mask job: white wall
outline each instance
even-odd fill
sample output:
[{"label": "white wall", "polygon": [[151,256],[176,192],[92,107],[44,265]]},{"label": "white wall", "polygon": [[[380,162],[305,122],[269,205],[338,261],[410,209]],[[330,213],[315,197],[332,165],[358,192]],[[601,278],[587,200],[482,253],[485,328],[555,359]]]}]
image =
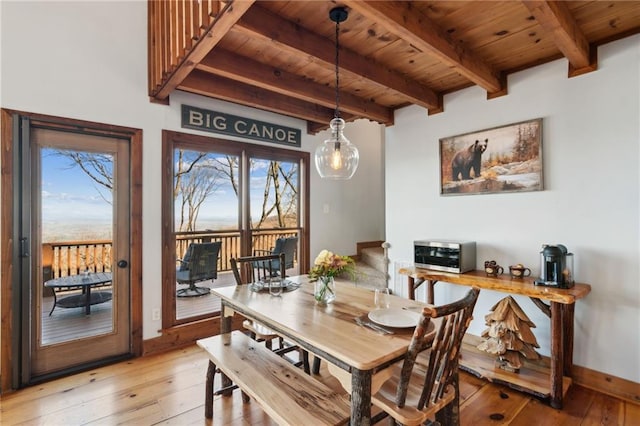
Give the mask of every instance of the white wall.
[{"label": "white wall", "polygon": [[[355,254],[355,246],[354,242],[384,240],[384,173],[382,144],[383,138],[382,126],[363,120],[359,120],[354,123],[348,123],[345,129],[345,136],[358,147],[360,158],[359,166],[353,178],[347,181],[331,180],[322,180],[314,170],[311,180],[312,195],[311,204],[311,228],[317,230],[330,228],[331,232],[317,232],[311,240],[312,263],[314,255],[324,248],[328,248],[342,254],[348,255]],[[329,137],[329,131],[317,135],[311,145],[315,147]],[[329,213],[324,213],[325,204],[329,207]]]},{"label": "white wall", "polygon": [[[392,247],[389,257],[396,262],[411,261],[413,240],[433,238],[474,240],[478,245],[477,265],[492,258],[505,267],[520,262],[532,268],[533,274],[539,276],[539,251],[543,243],[563,243],[575,254],[575,279],[592,285],[592,292],[576,305],[574,363],[640,383],[640,249],[639,175],[640,159],[640,35],[600,47],[598,71],[574,78],[567,78],[567,61],[560,60],[509,76],[509,95],[487,101],[485,92],[476,86],[444,97],[445,113],[429,116],[422,108],[408,107],[396,113],[395,125],[386,131],[386,236]],[[439,138],[531,119],[543,117],[543,145],[544,191],[463,196],[439,196]],[[549,320],[526,298],[516,298],[537,326],[534,330],[543,354],[549,354]],[[478,335],[484,328],[484,316],[504,294],[482,291],[470,332]],[[444,303],[459,297],[467,290],[463,287],[441,284],[437,288],[436,301]]]},{"label": "white wall", "polygon": [[[170,107],[150,103],[147,94],[147,10],[145,1],[115,2],[13,2],[1,1],[0,6],[1,25],[0,106],[6,108],[143,129],[143,335],[145,339],[156,337],[161,321],[151,321],[151,309],[161,307],[161,274],[159,260],[161,256],[161,130],[166,129],[219,137],[210,133],[181,129],[179,107],[184,103],[302,129],[302,150],[314,152],[316,145],[327,137],[327,133],[311,136],[306,134],[306,123],[292,118],[179,92],[172,95]],[[311,174],[311,256],[326,247],[348,255],[355,252],[356,242],[383,239],[384,208],[382,162],[382,132],[379,125],[362,121],[346,125],[346,135],[360,148],[361,162],[355,178],[346,182],[320,180],[314,165]],[[361,197],[360,185],[367,185],[367,197]],[[329,213],[323,213],[324,204],[329,205]]]}]

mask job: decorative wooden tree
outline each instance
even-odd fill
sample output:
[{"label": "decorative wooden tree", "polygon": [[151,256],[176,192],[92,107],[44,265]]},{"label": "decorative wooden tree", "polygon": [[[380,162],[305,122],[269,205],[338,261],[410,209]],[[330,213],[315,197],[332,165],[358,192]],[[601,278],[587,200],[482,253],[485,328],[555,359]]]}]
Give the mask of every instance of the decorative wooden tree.
[{"label": "decorative wooden tree", "polygon": [[518,372],[522,365],[525,358],[531,360],[537,360],[541,356],[533,349],[539,347],[536,339],[531,330],[535,325],[512,297],[508,296],[492,307],[492,312],[485,316],[485,321],[488,328],[482,333],[482,337],[486,339],[477,346],[478,349],[498,356],[496,360],[497,366],[508,371]]}]

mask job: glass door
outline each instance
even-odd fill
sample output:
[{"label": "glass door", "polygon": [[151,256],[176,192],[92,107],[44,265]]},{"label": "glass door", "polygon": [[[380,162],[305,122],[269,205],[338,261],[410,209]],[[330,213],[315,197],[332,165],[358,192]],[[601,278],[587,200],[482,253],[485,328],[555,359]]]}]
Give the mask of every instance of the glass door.
[{"label": "glass door", "polygon": [[128,261],[129,257],[129,168],[129,140],[35,127],[31,129],[29,169],[22,179],[30,179],[31,199],[22,209],[30,211],[31,237],[33,243],[30,316],[26,319],[30,324],[30,377],[37,377],[90,362],[130,353],[130,302]]}]

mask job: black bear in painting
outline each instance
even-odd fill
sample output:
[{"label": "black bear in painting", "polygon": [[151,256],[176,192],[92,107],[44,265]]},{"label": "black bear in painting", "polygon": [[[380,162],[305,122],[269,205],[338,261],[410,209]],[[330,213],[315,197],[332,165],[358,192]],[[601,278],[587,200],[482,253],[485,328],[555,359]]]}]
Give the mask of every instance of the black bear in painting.
[{"label": "black bear in painting", "polygon": [[472,168],[476,178],[480,176],[481,160],[481,155],[487,149],[488,139],[485,139],[483,143],[476,139],[474,144],[465,149],[458,151],[454,156],[451,163],[452,173],[452,180],[457,181],[460,174],[462,180],[466,180],[471,179],[470,173]]}]

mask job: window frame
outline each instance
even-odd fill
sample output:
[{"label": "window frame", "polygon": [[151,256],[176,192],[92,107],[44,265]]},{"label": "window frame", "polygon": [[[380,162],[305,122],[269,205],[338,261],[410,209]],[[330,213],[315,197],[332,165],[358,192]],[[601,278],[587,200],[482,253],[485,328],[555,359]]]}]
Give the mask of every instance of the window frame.
[{"label": "window frame", "polygon": [[162,137],[162,264],[162,328],[166,329],[207,319],[219,317],[219,311],[176,320],[176,278],[175,261],[176,257],[174,203],[173,195],[174,177],[174,150],[181,148],[198,151],[207,151],[239,157],[239,220],[241,255],[250,255],[251,237],[249,203],[248,178],[249,174],[248,165],[251,158],[292,162],[299,163],[299,250],[298,257],[300,274],[308,273],[310,222],[309,212],[310,198],[309,184],[310,178],[310,154],[306,152],[197,135],[167,130],[162,130]]}]

